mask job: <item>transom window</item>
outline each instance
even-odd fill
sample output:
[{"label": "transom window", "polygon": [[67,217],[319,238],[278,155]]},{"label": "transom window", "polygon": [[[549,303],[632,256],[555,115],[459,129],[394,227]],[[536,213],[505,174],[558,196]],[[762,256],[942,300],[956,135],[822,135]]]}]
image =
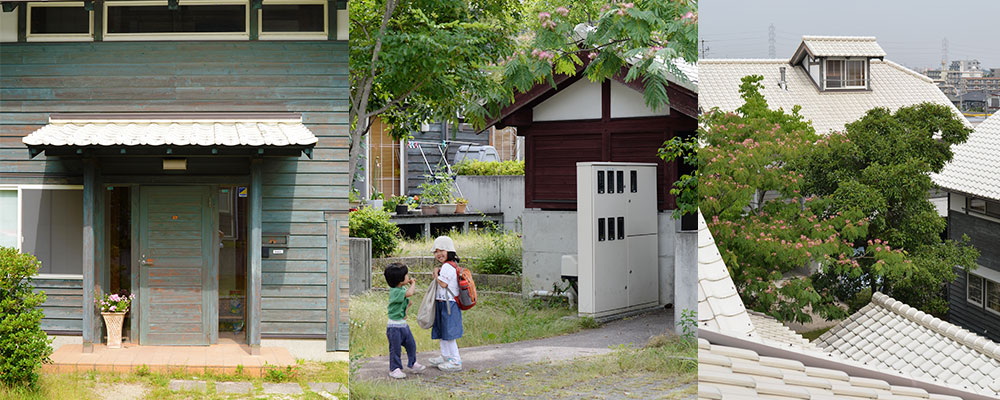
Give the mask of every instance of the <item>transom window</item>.
[{"label": "transom window", "polygon": [[105,4],[104,27],[105,40],[171,40],[189,38],[198,38],[222,40],[249,39],[249,4],[247,0],[215,0],[211,1],[191,0],[180,0],[176,10],[170,10],[166,1],[155,1],[110,1]]},{"label": "transom window", "polygon": [[1000,202],[997,202],[981,198],[969,197],[968,200],[967,211],[990,216],[1000,218]]},{"label": "transom window", "polygon": [[827,59],[825,69],[825,87],[829,89],[862,89],[867,87],[866,76],[865,60]]},{"label": "transom window", "polygon": [[27,20],[26,41],[46,41],[50,40],[67,41],[88,41],[93,40],[93,23],[92,12],[84,9],[83,2],[48,2],[44,3],[27,3]]},{"label": "transom window", "polygon": [[984,278],[967,272],[968,279],[967,292],[967,301],[978,306],[983,306],[984,286]]},{"label": "transom window", "polygon": [[1000,314],[1000,283],[989,280],[985,280],[986,284],[986,309],[989,311]]},{"label": "transom window", "polygon": [[329,26],[328,2],[324,0],[263,0],[261,8],[258,12],[259,28],[259,39],[286,39],[291,40],[314,39],[323,40],[327,38]]}]

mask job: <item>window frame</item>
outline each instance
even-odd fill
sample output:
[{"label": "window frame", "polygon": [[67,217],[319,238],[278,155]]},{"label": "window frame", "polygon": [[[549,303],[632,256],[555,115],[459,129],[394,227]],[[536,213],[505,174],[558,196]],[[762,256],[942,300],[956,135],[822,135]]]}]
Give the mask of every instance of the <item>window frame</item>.
[{"label": "window frame", "polygon": [[[862,89],[867,90],[869,81],[868,59],[854,59],[847,57],[828,57],[823,60],[823,73],[821,77],[823,81],[823,86],[825,90],[857,90]],[[852,62],[860,62],[863,73],[862,85],[858,86],[848,86],[848,64]],[[836,87],[830,87],[828,75],[830,71],[830,61],[838,61],[842,63],[840,69],[842,86]]]},{"label": "window frame", "polygon": [[82,33],[31,33],[32,8],[55,7],[84,7],[84,2],[80,1],[59,1],[57,2],[44,2],[40,3],[34,2],[27,2],[25,24],[25,41],[30,42],[87,42],[94,41],[94,11],[88,11],[89,19],[89,33]]},{"label": "window frame", "polygon": [[[977,274],[972,273],[967,271],[966,297],[966,301],[971,304],[975,305],[978,307],[985,307],[986,291],[986,283],[987,279]],[[974,301],[969,297],[971,286],[971,278],[976,276],[980,281],[980,291],[981,301],[979,302]]]},{"label": "window frame", "polygon": [[108,33],[108,22],[109,8],[117,6],[168,6],[167,0],[140,0],[136,1],[126,0],[109,0],[103,3],[102,32],[104,41],[163,41],[186,40],[250,40],[250,11],[251,6],[249,0],[178,0],[178,6],[239,5],[243,5],[245,9],[244,32],[171,32],[149,33]]},{"label": "window frame", "polygon": [[[330,3],[326,0],[263,0],[261,9],[256,10],[257,14],[257,30],[258,40],[327,40],[329,36],[330,24],[329,18],[330,14],[329,9]],[[268,5],[323,5],[323,18],[324,30],[321,32],[267,32],[263,31],[263,6]]]},{"label": "window frame", "polygon": [[991,283],[995,285],[1000,286],[1000,282],[994,281],[987,278],[983,278],[984,282],[984,289],[983,308],[989,313],[996,315],[1000,315],[1000,311],[995,310],[989,307],[989,294],[990,296],[989,287]]},{"label": "window frame", "polygon": [[[985,198],[976,196],[966,196],[966,212],[970,214],[974,214],[978,216],[984,216],[994,218],[1000,218],[1000,213],[991,213],[993,208],[1000,208],[1000,202]],[[971,203],[976,200],[983,201],[983,211],[979,211],[978,209],[972,208]],[[992,203],[993,207],[990,207]]]},{"label": "window frame", "polygon": [[[0,185],[0,191],[17,191],[17,230],[16,249],[21,252],[24,240],[23,235],[23,196],[22,191],[26,189],[31,190],[77,190],[84,191],[84,185],[35,184],[21,184],[17,185]],[[34,277],[56,279],[66,279],[83,278],[82,270],[80,274],[60,274],[38,273]]]}]

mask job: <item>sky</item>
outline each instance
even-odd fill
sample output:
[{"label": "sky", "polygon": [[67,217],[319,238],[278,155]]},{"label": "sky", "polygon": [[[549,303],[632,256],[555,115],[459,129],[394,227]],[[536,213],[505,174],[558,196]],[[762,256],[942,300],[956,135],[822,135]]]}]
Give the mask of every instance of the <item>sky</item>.
[{"label": "sky", "polygon": [[769,58],[769,25],[774,24],[776,58],[786,59],[790,57],[801,41],[803,35],[852,36],[874,36],[887,54],[887,59],[917,70],[927,67],[940,68],[942,56],[942,39],[948,39],[948,60],[979,59],[984,69],[1000,67],[1000,0],[957,0],[953,1],[899,0],[699,0],[699,35],[708,49],[706,58]]}]

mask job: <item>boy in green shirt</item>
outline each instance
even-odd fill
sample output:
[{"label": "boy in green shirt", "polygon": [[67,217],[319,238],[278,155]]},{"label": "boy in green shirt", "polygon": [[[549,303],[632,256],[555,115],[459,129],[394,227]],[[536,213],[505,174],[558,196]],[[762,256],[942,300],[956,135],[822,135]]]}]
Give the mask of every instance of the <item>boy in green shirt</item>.
[{"label": "boy in green shirt", "polygon": [[390,377],[398,379],[406,378],[406,374],[402,371],[401,354],[401,347],[405,347],[408,358],[408,365],[407,369],[411,372],[420,372],[426,367],[416,362],[416,344],[406,320],[406,312],[410,304],[409,298],[415,293],[415,280],[408,275],[408,269],[405,265],[394,263],[387,266],[384,271],[384,275],[389,288],[388,320],[386,333],[389,344]]}]

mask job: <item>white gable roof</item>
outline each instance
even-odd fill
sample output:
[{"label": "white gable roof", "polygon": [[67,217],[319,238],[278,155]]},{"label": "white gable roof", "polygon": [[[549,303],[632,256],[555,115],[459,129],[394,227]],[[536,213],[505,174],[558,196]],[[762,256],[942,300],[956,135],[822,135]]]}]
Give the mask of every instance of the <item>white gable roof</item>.
[{"label": "white gable roof", "polygon": [[991,199],[1000,200],[1000,112],[996,112],[986,120],[978,125],[965,143],[953,146],[954,157],[944,168],[940,174],[931,175],[935,183],[944,188]]},{"label": "white gable roof", "polygon": [[[804,118],[811,121],[818,134],[824,134],[843,130],[845,125],[860,118],[871,108],[884,107],[894,111],[902,107],[928,102],[949,106],[961,118],[960,113],[942,92],[932,83],[931,79],[890,61],[871,59],[871,90],[839,91],[820,91],[803,68],[790,66],[787,60],[705,59],[699,61],[699,106],[704,112],[716,107],[724,111],[734,111],[745,103],[738,93],[742,78],[749,75],[760,75],[764,77],[762,93],[772,109],[782,108],[790,112],[793,106],[800,104]],[[787,90],[778,86],[781,66],[786,68]]]},{"label": "white gable roof", "polygon": [[828,36],[803,36],[802,45],[804,45],[811,55],[818,57],[836,56],[851,57],[883,57],[887,54],[878,44],[875,37]]}]

